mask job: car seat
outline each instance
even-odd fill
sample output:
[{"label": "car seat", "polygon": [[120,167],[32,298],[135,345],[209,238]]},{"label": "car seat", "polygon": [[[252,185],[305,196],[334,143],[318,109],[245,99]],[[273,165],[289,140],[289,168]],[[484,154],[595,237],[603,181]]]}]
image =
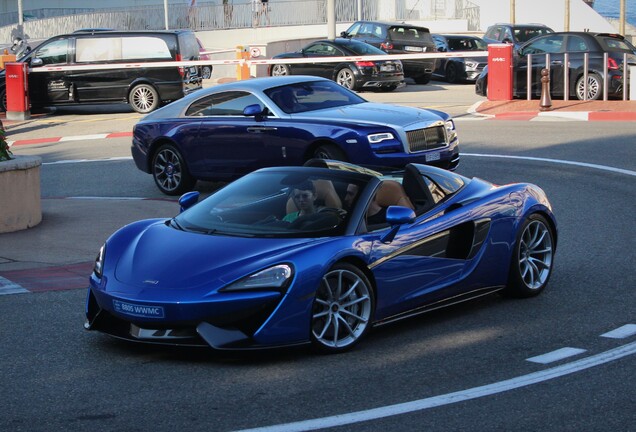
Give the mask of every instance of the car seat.
[{"label": "car seat", "polygon": [[406,193],[403,187],[399,182],[391,180],[383,180],[376,194],[375,199],[376,203],[382,207],[387,207],[397,205],[410,208],[414,210],[415,208]]},{"label": "car seat", "polygon": [[[316,202],[320,205],[324,205],[325,207],[341,209],[342,207],[342,202],[336,191],[336,190],[333,184],[330,180],[319,179],[315,180],[312,180],[316,193]],[[286,213],[288,214],[299,210],[291,197],[287,200],[286,207]]]},{"label": "car seat", "polygon": [[281,87],[278,91],[273,94],[271,98],[283,111],[287,113],[291,113],[295,112],[296,105],[298,104],[293,88],[289,87]]}]

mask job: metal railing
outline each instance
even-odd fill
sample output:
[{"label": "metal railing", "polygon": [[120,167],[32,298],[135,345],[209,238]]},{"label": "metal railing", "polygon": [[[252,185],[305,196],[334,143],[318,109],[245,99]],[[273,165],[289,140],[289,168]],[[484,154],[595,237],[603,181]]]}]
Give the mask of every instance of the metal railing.
[{"label": "metal railing", "polygon": [[[563,67],[562,88],[557,89],[562,92],[564,100],[570,100],[570,58],[571,54],[565,52],[562,62],[556,62]],[[536,70],[533,65],[533,59],[535,55],[529,54],[526,59],[527,68],[526,83],[526,99],[530,101],[533,97],[533,85],[536,84],[540,88],[540,79],[535,82],[534,77]],[[622,96],[622,100],[628,100],[629,74],[629,65],[628,60],[629,54],[624,53],[621,66],[619,66],[622,70],[620,86]],[[589,97],[591,83],[589,79],[590,59],[589,52],[583,53],[583,73],[581,76],[583,84],[583,100],[587,101]],[[602,59],[603,63],[602,79],[603,89],[597,89],[602,95],[605,102],[609,97],[609,84],[610,80],[609,69],[609,54],[605,52]],[[544,68],[550,70],[553,63],[550,53],[536,55],[536,56],[544,58]],[[552,93],[554,89],[552,81],[550,81],[550,92]]]},{"label": "metal railing", "polygon": [[[198,2],[195,7],[190,7],[189,3],[168,5],[168,26],[171,30],[188,28],[197,31],[208,30],[249,28],[261,26],[280,26],[326,24],[327,20],[327,0],[270,0],[266,9],[254,8],[249,0],[231,0],[226,7],[218,0],[213,2]],[[165,29],[166,16],[163,5],[152,6],[96,10],[76,9],[48,9],[25,11],[25,15],[34,18],[24,21],[21,29],[17,23],[17,13],[0,14],[0,40],[8,44],[17,36],[27,39],[44,39],[60,34],[68,33],[81,28],[112,28],[122,30],[156,30]],[[420,0],[416,2],[407,2],[403,0],[335,0],[336,22],[351,22],[359,19],[396,21],[409,20],[422,20],[467,19],[469,32],[479,30],[479,8],[468,0]]]}]

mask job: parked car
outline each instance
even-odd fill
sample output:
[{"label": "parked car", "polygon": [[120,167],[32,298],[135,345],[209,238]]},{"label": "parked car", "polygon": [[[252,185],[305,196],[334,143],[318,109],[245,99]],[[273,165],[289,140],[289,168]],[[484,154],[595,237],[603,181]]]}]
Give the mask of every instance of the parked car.
[{"label": "parked car", "polygon": [[[36,108],[66,104],[127,102],[136,112],[147,113],[168,102],[172,101],[201,88],[201,80],[197,67],[168,66],[155,68],[140,67],[130,67],[115,69],[49,70],[37,70],[48,67],[115,64],[199,60],[199,51],[194,32],[185,30],[165,31],[116,31],[88,29],[54,37],[42,43],[17,61],[27,63],[31,71],[28,75],[28,84],[31,107]],[[0,73],[0,101],[2,110],[6,110],[6,94],[5,71]]]},{"label": "parked car", "polygon": [[[449,57],[439,58],[433,76],[442,78],[451,83],[467,81],[474,82],[483,69],[487,64],[488,59],[486,55],[477,57]],[[487,44],[480,38],[473,36],[432,34],[438,52],[454,52],[481,51],[487,51]]]},{"label": "parked car", "polygon": [[458,138],[453,120],[447,113],[419,108],[368,102],[357,94],[325,78],[308,76],[277,76],[233,82],[204,89],[147,115],[134,126],[132,154],[137,167],[144,172],[152,174],[159,189],[168,195],[177,195],[191,189],[197,180],[231,180],[262,167],[285,165],[301,165],[311,158],[334,159],[375,166],[402,167],[409,162],[433,164],[448,169],[455,169],[459,162]]},{"label": "parked car", "polygon": [[[580,100],[585,99],[587,87],[587,100],[595,100],[603,97],[603,77],[606,67],[608,71],[608,98],[622,98],[624,73],[623,56],[627,54],[628,66],[636,66],[636,58],[631,45],[626,42],[623,36],[616,34],[581,32],[559,32],[545,35],[534,39],[520,48],[513,58],[513,97],[527,97],[527,76],[528,66],[527,55],[532,54],[531,72],[532,76],[532,96],[541,97],[541,70],[546,67],[546,54],[549,54],[550,70],[550,88],[551,96],[564,97],[564,54],[568,52],[568,67],[569,93]],[[476,81],[476,93],[487,97],[488,71],[486,66]],[[589,54],[588,78],[586,83],[584,72],[584,54]],[[608,54],[607,65],[604,61],[604,53]]]},{"label": "parked car", "polygon": [[498,23],[488,27],[482,39],[488,44],[497,43],[513,43],[514,49],[518,49],[522,45],[534,38],[543,35],[554,32],[551,28],[541,24],[520,24]]},{"label": "parked car", "polygon": [[[205,65],[201,67],[201,79],[210,79],[212,74],[213,69],[213,65]],[[199,48],[199,60],[209,60],[211,59],[209,55],[204,53],[206,51],[201,41],[197,37],[197,41]]]},{"label": "parked car", "polygon": [[[382,91],[392,91],[405,84],[401,61],[392,59],[382,60],[358,60],[344,59],[338,62],[306,63],[275,64],[269,65],[269,76],[300,75],[313,75],[328,78],[351,90],[370,89],[378,89]],[[386,53],[366,43],[344,38],[337,38],[333,40],[322,40],[311,43],[299,51],[275,55],[273,59],[279,59],[333,57],[346,57],[359,56],[386,55]]]},{"label": "parked car", "polygon": [[[547,197],[538,186],[526,183],[498,186],[476,178],[471,179],[430,166],[409,163],[402,171],[384,174],[337,161],[322,161],[321,166],[266,168],[244,176],[197,204],[199,192],[188,193],[179,200],[183,212],[175,217],[144,220],[127,225],[110,236],[98,253],[87,294],[85,328],[135,342],[236,350],[310,344],[318,351],[336,353],[351,349],[374,327],[496,292],[512,297],[533,297],[545,290],[553,269],[557,242],[557,224]],[[369,224],[371,204],[382,206],[387,213],[379,224]],[[339,199],[327,207],[318,200],[319,190],[329,191]],[[288,223],[290,201],[308,210]],[[358,191],[350,200],[343,194],[354,189]],[[314,203],[312,212],[305,203],[310,200]]]},{"label": "parked car", "polygon": [[[436,48],[428,28],[402,23],[398,23],[371,21],[357,21],[344,32],[341,36],[363,41],[381,49],[390,54],[411,54],[436,52]],[[430,81],[436,62],[435,58],[403,60],[405,76],[413,79],[417,84],[426,84]]]}]

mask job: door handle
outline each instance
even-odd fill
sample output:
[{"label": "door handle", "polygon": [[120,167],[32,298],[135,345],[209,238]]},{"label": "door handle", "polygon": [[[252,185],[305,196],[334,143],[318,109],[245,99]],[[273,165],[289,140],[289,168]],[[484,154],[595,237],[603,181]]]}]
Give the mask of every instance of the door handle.
[{"label": "door handle", "polygon": [[256,127],[248,127],[247,130],[248,133],[260,133],[270,131],[274,131],[278,129],[275,127],[268,127],[262,126],[258,126]]}]

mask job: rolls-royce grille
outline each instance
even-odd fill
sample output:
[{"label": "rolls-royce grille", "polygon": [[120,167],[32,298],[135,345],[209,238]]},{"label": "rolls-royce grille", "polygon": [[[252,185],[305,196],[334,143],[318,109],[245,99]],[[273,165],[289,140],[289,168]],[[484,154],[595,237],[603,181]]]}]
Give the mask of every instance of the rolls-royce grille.
[{"label": "rolls-royce grille", "polygon": [[446,137],[444,124],[437,126],[421,129],[411,131],[407,131],[407,137],[410,152],[416,152],[430,150],[446,146]]}]

